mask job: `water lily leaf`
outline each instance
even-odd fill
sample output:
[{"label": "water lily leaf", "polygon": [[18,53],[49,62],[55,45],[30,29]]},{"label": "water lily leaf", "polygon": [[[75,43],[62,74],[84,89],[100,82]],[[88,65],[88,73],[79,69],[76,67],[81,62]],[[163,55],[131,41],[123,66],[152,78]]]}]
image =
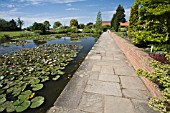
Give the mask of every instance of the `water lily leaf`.
[{"label": "water lily leaf", "polygon": [[21,90],[24,91],[26,89],[27,85],[27,83],[23,83],[21,86]]},{"label": "water lily leaf", "polygon": [[9,113],[10,112],[14,112],[16,108],[16,106],[14,106],[12,101],[8,103],[10,104],[7,105],[6,111]]},{"label": "water lily leaf", "polygon": [[66,73],[60,70],[58,70],[58,74],[61,75],[65,74]]},{"label": "water lily leaf", "polygon": [[9,101],[4,102],[6,103],[0,104],[0,112],[4,111],[6,108],[9,102]]},{"label": "water lily leaf", "polygon": [[0,97],[0,99],[7,96],[5,95],[7,94],[1,94]]},{"label": "water lily leaf", "polygon": [[51,79],[54,80],[55,80],[55,81],[59,79],[61,77],[58,75],[55,77]]},{"label": "water lily leaf", "polygon": [[3,94],[5,91],[6,90],[0,89],[0,94]]},{"label": "water lily leaf", "polygon": [[34,87],[32,89],[33,91],[37,91],[43,88],[43,84],[37,84],[30,87]]},{"label": "water lily leaf", "polygon": [[49,77],[48,76],[44,76],[40,78],[42,79],[41,82],[43,82],[50,80],[49,79]]},{"label": "water lily leaf", "polygon": [[19,95],[21,93],[22,89],[17,87],[16,86],[15,91],[14,89],[12,95],[15,97]]},{"label": "water lily leaf", "polygon": [[29,95],[27,96],[31,95],[32,91],[31,90],[27,90],[21,93],[23,95]]},{"label": "water lily leaf", "polygon": [[0,104],[4,103],[6,101],[6,97],[2,97],[1,99],[0,97]]},{"label": "water lily leaf", "polygon": [[29,107],[31,102],[30,101],[26,101],[24,102],[20,105],[16,107],[16,112],[21,112],[25,110]]},{"label": "water lily leaf", "polygon": [[17,100],[14,102],[13,103],[14,106],[17,106],[24,102],[26,100],[18,100],[20,99]]},{"label": "water lily leaf", "polygon": [[39,79],[33,79],[31,82],[32,85],[38,84],[40,81]]},{"label": "water lily leaf", "polygon": [[9,87],[11,88],[7,89],[7,93],[11,93],[14,89],[14,87]]},{"label": "water lily leaf", "polygon": [[64,67],[60,67],[61,70],[64,70],[66,68]]},{"label": "water lily leaf", "polygon": [[30,108],[36,108],[43,104],[44,102],[44,97],[40,96],[38,96],[36,97],[31,100],[32,104],[31,104]]}]

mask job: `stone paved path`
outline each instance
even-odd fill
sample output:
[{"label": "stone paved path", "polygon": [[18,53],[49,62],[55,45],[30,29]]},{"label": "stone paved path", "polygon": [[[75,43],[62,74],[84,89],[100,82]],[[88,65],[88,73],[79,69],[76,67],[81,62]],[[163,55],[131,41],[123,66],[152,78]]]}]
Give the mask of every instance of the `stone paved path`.
[{"label": "stone paved path", "polygon": [[54,104],[54,106],[47,113],[157,113],[149,108],[147,104],[150,94],[144,84],[139,77],[137,77],[133,68],[129,63],[124,55],[116,44],[112,38],[108,33],[103,33],[90,52],[73,77],[59,97]]}]

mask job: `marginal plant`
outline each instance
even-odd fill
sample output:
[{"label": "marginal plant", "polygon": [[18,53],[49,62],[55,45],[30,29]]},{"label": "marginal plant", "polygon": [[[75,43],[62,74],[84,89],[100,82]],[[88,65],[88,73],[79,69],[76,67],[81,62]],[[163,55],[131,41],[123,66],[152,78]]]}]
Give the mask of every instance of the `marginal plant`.
[{"label": "marginal plant", "polygon": [[[147,78],[155,84],[157,85],[162,95],[161,97],[155,97],[151,98],[149,102],[149,106],[153,108],[155,110],[157,110],[161,112],[162,113],[169,113],[170,111],[170,64],[164,64],[157,61],[153,61],[149,64],[153,67],[153,71],[151,72],[150,73],[145,71],[141,69],[137,70],[137,74],[141,76],[143,76]],[[166,57],[169,62],[170,60],[170,54],[167,54]]]}]

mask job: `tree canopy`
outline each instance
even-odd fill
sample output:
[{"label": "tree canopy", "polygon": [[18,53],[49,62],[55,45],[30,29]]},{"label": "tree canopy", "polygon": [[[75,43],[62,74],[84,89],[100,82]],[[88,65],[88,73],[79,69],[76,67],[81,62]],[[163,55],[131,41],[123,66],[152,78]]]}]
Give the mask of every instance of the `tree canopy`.
[{"label": "tree canopy", "polygon": [[112,27],[116,30],[114,31],[118,31],[120,21],[121,22],[126,22],[125,16],[124,12],[125,14],[125,11],[123,7],[124,6],[119,5],[116,10],[116,11],[115,15],[114,13],[111,21],[111,27]]},{"label": "tree canopy", "polygon": [[57,28],[63,25],[58,21],[57,21],[55,22],[54,23],[53,28]]},{"label": "tree canopy", "polygon": [[[141,0],[143,1],[136,0],[134,4],[131,9],[129,32],[135,44],[147,43],[151,44],[152,43],[165,43],[169,40],[170,28],[170,1],[168,0]],[[137,10],[136,12],[134,11]],[[136,32],[133,32],[134,31]]]},{"label": "tree canopy", "polygon": [[23,25],[24,25],[24,21],[19,18],[17,20],[17,25],[18,25],[21,30]]},{"label": "tree canopy", "polygon": [[97,29],[99,29],[97,30],[101,29],[102,25],[102,21],[101,12],[99,11],[97,15],[96,22],[96,26],[95,24],[96,28]]},{"label": "tree canopy", "polygon": [[46,30],[49,30],[51,25],[50,26],[50,22],[46,20],[47,21],[43,21],[45,22],[43,23],[45,27]]},{"label": "tree canopy", "polygon": [[76,19],[71,19],[70,22],[70,27],[78,27],[78,20]]}]

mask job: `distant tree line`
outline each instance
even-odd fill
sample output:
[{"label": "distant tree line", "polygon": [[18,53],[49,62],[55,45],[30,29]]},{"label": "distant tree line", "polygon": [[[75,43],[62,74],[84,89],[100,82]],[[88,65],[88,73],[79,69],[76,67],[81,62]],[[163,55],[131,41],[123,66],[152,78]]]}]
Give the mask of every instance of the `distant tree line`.
[{"label": "distant tree line", "polygon": [[19,18],[15,21],[14,19],[10,20],[11,21],[7,21],[4,19],[0,18],[0,31],[18,31],[22,30],[22,27],[24,23],[24,21]]}]

